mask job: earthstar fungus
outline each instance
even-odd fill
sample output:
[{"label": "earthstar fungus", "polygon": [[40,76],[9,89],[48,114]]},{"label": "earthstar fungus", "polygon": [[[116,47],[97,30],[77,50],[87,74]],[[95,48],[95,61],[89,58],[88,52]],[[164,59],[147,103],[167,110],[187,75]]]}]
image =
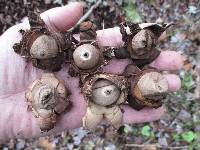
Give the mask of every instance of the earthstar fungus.
[{"label": "earthstar fungus", "polygon": [[94,128],[104,119],[109,123],[115,127],[118,128],[122,123],[122,118],[123,114],[119,104],[121,104],[127,100],[128,91],[127,86],[128,88],[128,83],[126,79],[122,76],[120,76],[112,74],[103,73],[101,74],[96,74],[86,79],[83,85],[82,91],[85,99],[87,102],[87,111],[83,119],[83,126],[89,129],[93,129]]},{"label": "earthstar fungus", "polygon": [[87,22],[83,22],[80,26],[80,42],[76,44],[76,46],[72,53],[72,57],[70,63],[69,74],[72,76],[83,76],[98,73],[96,72],[101,72],[103,66],[107,64],[111,58],[110,58],[106,55],[107,53],[110,49],[108,48],[100,48],[96,42],[96,27],[92,22],[88,21]]},{"label": "earthstar fungus", "polygon": [[37,119],[40,127],[41,131],[48,131],[55,127],[57,117],[67,109],[70,103],[69,98],[68,100],[69,93],[65,86],[63,82],[57,79],[54,74],[48,73],[47,74],[43,74],[41,78],[35,81],[31,84],[26,92],[25,96],[28,103],[29,108]]},{"label": "earthstar fungus", "polygon": [[21,43],[16,43],[13,47],[14,51],[23,57],[25,57],[27,60],[32,62],[33,66],[34,66],[40,69],[51,71],[58,71],[61,69],[61,65],[64,63],[66,55],[67,50],[71,47],[73,38],[69,32],[63,33],[56,31],[50,31],[43,21],[40,17],[38,13],[30,11],[28,17],[29,17],[30,29],[25,31],[24,30],[20,30],[21,35],[22,33],[22,38],[20,42]]},{"label": "earthstar fungus", "polygon": [[143,108],[144,107],[150,107],[157,108],[161,106],[162,106],[163,100],[165,97],[167,93],[168,89],[168,83],[165,77],[158,71],[154,69],[145,69],[141,70],[135,66],[133,65],[128,65],[125,70],[124,73],[124,74],[128,79],[129,77],[130,87],[129,96],[128,101],[129,105],[135,109],[139,110]]},{"label": "earthstar fungus", "polygon": [[165,24],[161,25],[156,23],[145,23],[137,24],[128,22],[124,22],[120,24],[120,31],[122,35],[122,39],[124,43],[123,47],[115,50],[115,56],[120,59],[128,58],[132,59],[134,64],[139,67],[143,67],[145,65],[150,63],[158,57],[160,53],[160,51],[156,49],[156,46],[158,39],[165,30],[173,24]]}]

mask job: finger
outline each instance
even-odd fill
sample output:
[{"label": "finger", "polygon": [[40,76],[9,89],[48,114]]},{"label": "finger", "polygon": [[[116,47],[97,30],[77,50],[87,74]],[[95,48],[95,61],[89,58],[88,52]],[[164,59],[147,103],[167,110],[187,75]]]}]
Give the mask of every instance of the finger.
[{"label": "finger", "polygon": [[117,74],[119,75],[123,73],[127,65],[132,63],[130,59],[119,59],[113,58],[109,63],[109,64],[103,67],[103,72],[111,73],[113,74]]},{"label": "finger", "polygon": [[167,35],[166,31],[164,31],[158,39],[158,41],[164,41],[162,40],[166,39]]},{"label": "finger", "polygon": [[174,74],[167,74],[163,76],[167,79],[168,83],[168,90],[172,92],[174,92],[178,91],[181,87],[181,81],[180,77]]},{"label": "finger", "polygon": [[49,28],[55,31],[65,31],[69,29],[75,25],[82,16],[83,14],[83,7],[82,3],[74,2],[62,7],[53,8],[49,10],[48,10],[41,14],[42,19],[43,19]]},{"label": "finger", "polygon": [[[100,30],[97,31],[97,41],[100,45],[105,46],[110,46],[117,47],[122,46],[124,42],[122,40],[122,35],[120,31],[120,28],[118,27],[113,27],[115,28],[111,28]],[[159,41],[161,41],[165,39],[166,35],[166,32],[167,31],[163,32],[159,38]]]},{"label": "finger", "polygon": [[[151,66],[156,68],[160,70],[176,70],[180,69],[183,65],[183,57],[178,53],[174,51],[162,51],[158,57],[159,58],[156,58],[154,62],[151,63]],[[111,28],[97,31],[97,40],[98,44],[102,46],[106,46],[119,47],[123,45],[122,36],[118,27],[114,27],[116,28]]]},{"label": "finger", "polygon": [[[131,60],[127,59],[115,59],[115,58],[111,60],[108,65],[103,68],[103,72],[111,73],[113,74],[117,74],[119,75],[123,73],[125,68],[128,64],[131,64]],[[180,89],[181,85],[181,81],[179,77],[177,75],[173,74],[166,74],[168,75],[164,75],[168,82],[168,90],[172,92],[178,91]]]},{"label": "finger", "polygon": [[141,123],[154,121],[160,119],[163,114],[164,114],[165,110],[165,108],[163,106],[156,109],[150,108],[145,108],[140,111],[137,111],[130,107],[131,106],[124,105],[123,108],[124,111],[123,116],[123,122],[128,124],[135,123]]},{"label": "finger", "polygon": [[97,31],[97,39],[96,39],[98,44],[102,46],[108,46],[119,47],[123,45],[122,36],[120,32],[119,27],[113,27],[115,28],[111,28],[100,30]]},{"label": "finger", "polygon": [[80,88],[77,88],[77,87],[79,83],[78,79],[72,78],[67,82],[68,88],[70,85],[70,90],[72,93],[69,98],[73,103],[71,108],[66,112],[62,115],[58,117],[56,125],[53,129],[48,132],[41,133],[40,129],[38,125],[38,120],[33,116],[32,112],[28,112],[27,109],[27,104],[25,101],[25,92],[23,92],[7,97],[9,98],[0,99],[0,111],[1,109],[0,118],[0,141],[5,140],[7,140],[11,138],[32,138],[37,137],[44,136],[57,133],[63,131],[67,129],[72,129],[77,128],[82,126],[82,119],[85,113],[86,109],[86,104],[83,97],[80,93]]},{"label": "finger", "polygon": [[183,64],[183,57],[178,53],[174,51],[162,51],[158,57],[150,64],[151,66],[156,68],[160,70],[177,70],[182,68]]}]

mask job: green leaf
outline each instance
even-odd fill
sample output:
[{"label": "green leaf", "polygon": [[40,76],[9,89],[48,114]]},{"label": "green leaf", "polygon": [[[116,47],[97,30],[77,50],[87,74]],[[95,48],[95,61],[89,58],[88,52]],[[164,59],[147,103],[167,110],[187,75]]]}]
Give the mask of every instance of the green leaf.
[{"label": "green leaf", "polygon": [[129,131],[125,126],[124,131],[124,133],[128,134],[129,132]]},{"label": "green leaf", "polygon": [[188,150],[194,150],[194,146],[193,145],[189,145]]},{"label": "green leaf", "polygon": [[95,144],[91,141],[90,141],[83,147],[88,150],[93,150],[95,146]]},{"label": "green leaf", "polygon": [[152,136],[151,135],[151,130],[150,126],[147,125],[143,127],[141,131],[142,135],[148,137]]},{"label": "green leaf", "polygon": [[124,8],[126,16],[126,19],[129,21],[134,22],[132,23],[137,23],[142,22],[142,19],[137,10],[135,1],[128,0],[130,1],[128,3]]},{"label": "green leaf", "polygon": [[180,137],[181,139],[180,135],[176,134],[173,134],[173,140],[178,141],[180,141]]},{"label": "green leaf", "polygon": [[124,133],[128,134],[129,133],[133,132],[133,128],[130,126],[126,124],[124,124]]},{"label": "green leaf", "polygon": [[182,135],[181,135],[183,140],[189,143],[190,143],[197,138],[197,134],[192,131],[187,131],[189,132],[182,133]]},{"label": "green leaf", "polygon": [[183,88],[187,90],[188,91],[189,91],[193,88],[194,82],[193,78],[191,74],[186,74],[183,79],[182,82],[182,84]]}]

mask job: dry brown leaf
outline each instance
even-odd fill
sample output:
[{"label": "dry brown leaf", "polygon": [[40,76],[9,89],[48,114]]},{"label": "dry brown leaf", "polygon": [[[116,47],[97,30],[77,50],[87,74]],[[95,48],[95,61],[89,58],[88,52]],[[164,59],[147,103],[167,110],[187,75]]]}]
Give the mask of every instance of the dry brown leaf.
[{"label": "dry brown leaf", "polygon": [[53,150],[53,146],[54,148],[53,144],[48,141],[48,139],[42,138],[39,139],[39,144],[43,149],[48,150]]}]

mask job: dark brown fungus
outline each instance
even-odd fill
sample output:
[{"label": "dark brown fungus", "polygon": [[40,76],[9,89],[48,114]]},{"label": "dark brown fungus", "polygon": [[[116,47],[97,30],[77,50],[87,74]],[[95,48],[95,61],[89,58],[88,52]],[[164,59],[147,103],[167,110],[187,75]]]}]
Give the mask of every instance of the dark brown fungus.
[{"label": "dark brown fungus", "polygon": [[115,51],[115,56],[120,59],[129,58],[133,59],[133,63],[139,67],[143,67],[145,65],[150,63],[158,57],[160,53],[160,51],[156,49],[156,46],[158,39],[165,30],[173,24],[164,24],[162,25],[154,23],[148,23],[136,24],[128,22],[121,23],[120,30],[120,31],[122,35],[122,39],[124,42],[124,46]]}]

